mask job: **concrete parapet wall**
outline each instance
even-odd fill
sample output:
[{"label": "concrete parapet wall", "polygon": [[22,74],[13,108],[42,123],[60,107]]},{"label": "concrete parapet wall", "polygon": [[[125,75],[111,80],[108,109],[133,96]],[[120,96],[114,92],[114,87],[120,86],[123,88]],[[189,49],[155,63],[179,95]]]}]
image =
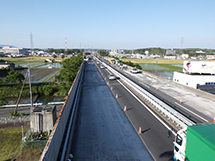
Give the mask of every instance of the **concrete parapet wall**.
[{"label": "concrete parapet wall", "polygon": [[75,97],[78,86],[82,79],[82,74],[84,71],[84,63],[82,63],[81,67],[77,75],[69,92],[65,102],[62,108],[58,118],[55,124],[55,125],[44,150],[40,159],[40,161],[44,160],[45,161],[50,161],[48,160],[54,161],[58,160],[59,154],[60,151],[62,147],[61,146],[64,137],[66,126],[67,126],[67,122],[73,109],[71,108],[74,106],[72,106],[75,99]]}]

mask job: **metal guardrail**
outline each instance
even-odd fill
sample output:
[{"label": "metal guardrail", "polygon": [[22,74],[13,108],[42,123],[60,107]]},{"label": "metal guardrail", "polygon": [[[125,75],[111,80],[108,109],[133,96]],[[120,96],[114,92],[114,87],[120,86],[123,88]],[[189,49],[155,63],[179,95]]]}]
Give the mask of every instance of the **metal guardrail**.
[{"label": "metal guardrail", "polygon": [[[18,107],[22,107],[29,106],[30,108],[31,104],[18,104]],[[3,105],[1,106],[0,107],[6,108],[9,107],[16,107],[16,105]],[[42,105],[42,103],[34,103],[33,106],[38,106]]]},{"label": "metal guardrail", "polygon": [[[1,105],[0,107],[4,108],[11,107],[16,107],[16,104],[12,104],[14,105]],[[64,104],[64,102],[48,102],[48,104],[52,104],[55,105],[60,104]],[[29,106],[30,108],[31,104],[18,104],[18,107],[22,107]],[[43,105],[43,103],[33,103],[33,106],[38,106]]]},{"label": "metal guardrail", "polygon": [[150,103],[161,111],[172,120],[173,120],[173,122],[177,123],[177,125],[183,128],[185,128],[188,126],[195,124],[195,123],[185,117],[169,106],[151,94],[138,85],[121,74],[111,67],[105,63],[103,61],[103,65],[114,74],[119,77],[128,85],[137,92],[143,97],[150,102]]}]

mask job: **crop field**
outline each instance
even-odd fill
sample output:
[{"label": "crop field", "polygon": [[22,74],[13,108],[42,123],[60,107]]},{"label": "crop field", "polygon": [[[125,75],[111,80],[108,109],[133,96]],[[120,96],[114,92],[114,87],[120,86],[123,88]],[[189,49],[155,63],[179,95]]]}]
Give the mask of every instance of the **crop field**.
[{"label": "crop field", "polygon": [[[50,77],[54,74],[59,71],[59,68],[51,68],[51,69],[47,67],[45,68],[36,68],[43,65],[44,65],[45,59],[54,59],[51,57],[32,57],[14,58],[4,58],[6,57],[2,58],[2,59],[8,62],[13,63],[17,66],[17,65],[21,65],[23,67],[28,67],[26,66],[30,65],[31,79],[32,83],[42,82],[43,81]],[[23,70],[19,70],[19,72],[25,75],[27,73],[27,69],[21,69]],[[57,58],[54,60],[60,62],[64,59],[60,58]],[[52,63],[49,63],[45,65],[48,65]]]},{"label": "crop field", "polygon": [[[156,61],[158,65],[161,64],[180,64],[182,65],[184,61],[197,61],[195,60],[184,60],[176,59],[172,60],[168,59],[129,59],[123,58],[125,59],[121,59],[121,60],[126,62],[131,61],[133,63],[142,64],[146,63],[144,64],[156,64]],[[215,62],[215,60],[203,60],[206,61],[211,61]]]},{"label": "crop field", "polygon": [[[1,139],[0,146],[0,160],[10,160],[15,157],[15,155],[19,152],[21,148],[20,144],[22,137],[22,129],[20,128],[11,128],[9,129],[0,129],[0,141]],[[27,132],[27,128],[24,128],[24,132]]]},{"label": "crop field", "polygon": [[[35,148],[21,149],[22,130],[21,128],[11,128],[7,129],[0,129],[0,141],[1,139],[0,146],[0,161],[9,161],[14,159],[17,161],[30,161],[28,160],[35,161],[33,160],[38,161],[42,153],[44,147]],[[28,129],[29,128],[24,128],[24,133],[26,133]]]},{"label": "crop field", "polygon": [[[54,59],[53,57],[27,57],[13,58],[7,58],[6,57],[2,58],[2,59],[8,62],[13,63],[17,65],[22,64],[24,62],[45,62],[45,59]],[[65,59],[59,58],[55,58],[56,63],[57,62],[61,62]]]},{"label": "crop field", "polygon": [[126,62],[131,61],[133,63],[142,64],[146,63],[144,64],[156,64],[157,61],[157,64],[183,64],[184,60],[176,60],[162,59],[121,59],[121,60]]},{"label": "crop field", "polygon": [[[42,68],[34,68],[30,70],[31,76],[31,81],[35,83],[37,82],[41,82],[52,75],[58,71],[59,70],[54,69],[44,68],[40,69]],[[27,69],[23,70],[20,71],[20,72],[25,75],[27,71]]]}]

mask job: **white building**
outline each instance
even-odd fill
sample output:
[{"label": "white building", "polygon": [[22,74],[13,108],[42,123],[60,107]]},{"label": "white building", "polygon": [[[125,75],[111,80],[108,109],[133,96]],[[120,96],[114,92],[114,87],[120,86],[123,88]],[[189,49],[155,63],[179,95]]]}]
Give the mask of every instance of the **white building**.
[{"label": "white building", "polygon": [[184,73],[174,72],[173,81],[181,84],[187,86],[191,87],[196,89],[197,87],[197,85],[204,85],[211,84],[215,84],[215,75],[192,75]]},{"label": "white building", "polygon": [[149,55],[149,51],[145,51],[145,55],[149,56],[147,55]]},{"label": "white building", "polygon": [[164,56],[164,59],[176,59],[176,56]]},{"label": "white building", "polygon": [[179,83],[193,88],[197,88],[198,85],[215,85],[215,62],[209,61],[184,61],[183,64],[183,72],[185,73],[175,72],[174,71],[173,81]]},{"label": "white building", "polygon": [[20,54],[27,53],[25,52],[27,51],[22,48],[15,48],[7,46],[4,46],[1,50],[0,48],[0,52],[3,52],[5,54]]},{"label": "white building", "polygon": [[176,54],[176,50],[170,49],[172,50],[166,50],[166,55],[175,55]]},{"label": "white building", "polygon": [[0,62],[0,69],[10,67],[10,69],[15,69],[15,64],[14,63]]},{"label": "white building", "polygon": [[196,53],[200,54],[204,54],[205,52],[204,53],[201,49],[200,51],[196,51]]},{"label": "white building", "polygon": [[189,55],[187,54],[183,54],[180,56],[184,59],[188,59],[189,57]]}]

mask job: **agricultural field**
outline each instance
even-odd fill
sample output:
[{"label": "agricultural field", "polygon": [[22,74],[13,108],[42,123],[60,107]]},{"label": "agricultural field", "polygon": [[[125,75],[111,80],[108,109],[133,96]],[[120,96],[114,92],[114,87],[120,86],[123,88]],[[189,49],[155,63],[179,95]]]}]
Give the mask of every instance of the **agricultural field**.
[{"label": "agricultural field", "polygon": [[[0,129],[0,141],[1,139],[0,146],[0,161],[8,161],[12,160],[21,161],[27,161],[32,160],[30,161],[35,161],[39,160],[40,157],[44,148],[45,147],[33,148],[27,148],[21,149],[22,130],[21,128],[11,128],[7,129]],[[27,132],[28,128],[24,128],[24,134]]]},{"label": "agricultural field", "polygon": [[[20,144],[22,137],[22,129],[20,128],[10,128],[8,129],[0,129],[0,138],[1,142],[0,143],[0,160],[9,160],[13,159],[20,150],[21,148],[21,144]],[[27,128],[24,128],[24,132],[27,132]]]},{"label": "agricultural field", "polygon": [[[64,60],[61,58],[56,58],[55,61],[59,62],[57,63],[45,63],[45,59],[54,59],[51,57],[31,57],[13,58],[5,58],[4,56],[3,60],[8,62],[9,63],[14,63],[16,67],[18,65],[27,68],[29,64],[30,65],[31,79],[32,83],[42,82],[52,76],[57,72],[58,72],[60,68],[60,64],[58,64]],[[27,73],[27,69],[21,69],[23,70],[19,70],[19,72],[25,75]],[[52,68],[49,68],[50,67]]]},{"label": "agricultural field", "polygon": [[[184,60],[176,59],[172,60],[168,59],[128,59],[124,58],[120,60],[128,62],[129,61],[131,61],[132,63],[143,64],[156,64],[156,61],[158,65],[161,64],[180,64],[182,65],[184,61],[196,61],[196,60]],[[206,61],[211,61],[215,62],[215,60],[203,60]],[[200,60],[197,60],[197,62],[198,61]]]},{"label": "agricultural field", "polygon": [[184,60],[176,60],[162,59],[120,59],[123,61],[127,61],[125,62],[131,61],[132,63],[143,64],[156,64],[156,61],[158,65],[161,64],[183,64]]},{"label": "agricultural field", "polygon": [[[31,74],[31,82],[34,83],[39,82],[43,82],[44,80],[52,75],[58,71],[59,70],[54,69],[44,68],[40,69],[42,68],[34,68],[30,70]],[[23,70],[22,70],[19,72],[25,75],[27,71],[27,69]]]},{"label": "agricultural field", "polygon": [[[24,62],[45,62],[45,59],[54,59],[53,57],[28,57],[14,58],[9,58],[6,57],[2,58],[2,59],[8,62],[13,63],[17,65],[22,64]],[[55,58],[55,63],[56,62],[61,62],[65,59],[59,58]]]}]

